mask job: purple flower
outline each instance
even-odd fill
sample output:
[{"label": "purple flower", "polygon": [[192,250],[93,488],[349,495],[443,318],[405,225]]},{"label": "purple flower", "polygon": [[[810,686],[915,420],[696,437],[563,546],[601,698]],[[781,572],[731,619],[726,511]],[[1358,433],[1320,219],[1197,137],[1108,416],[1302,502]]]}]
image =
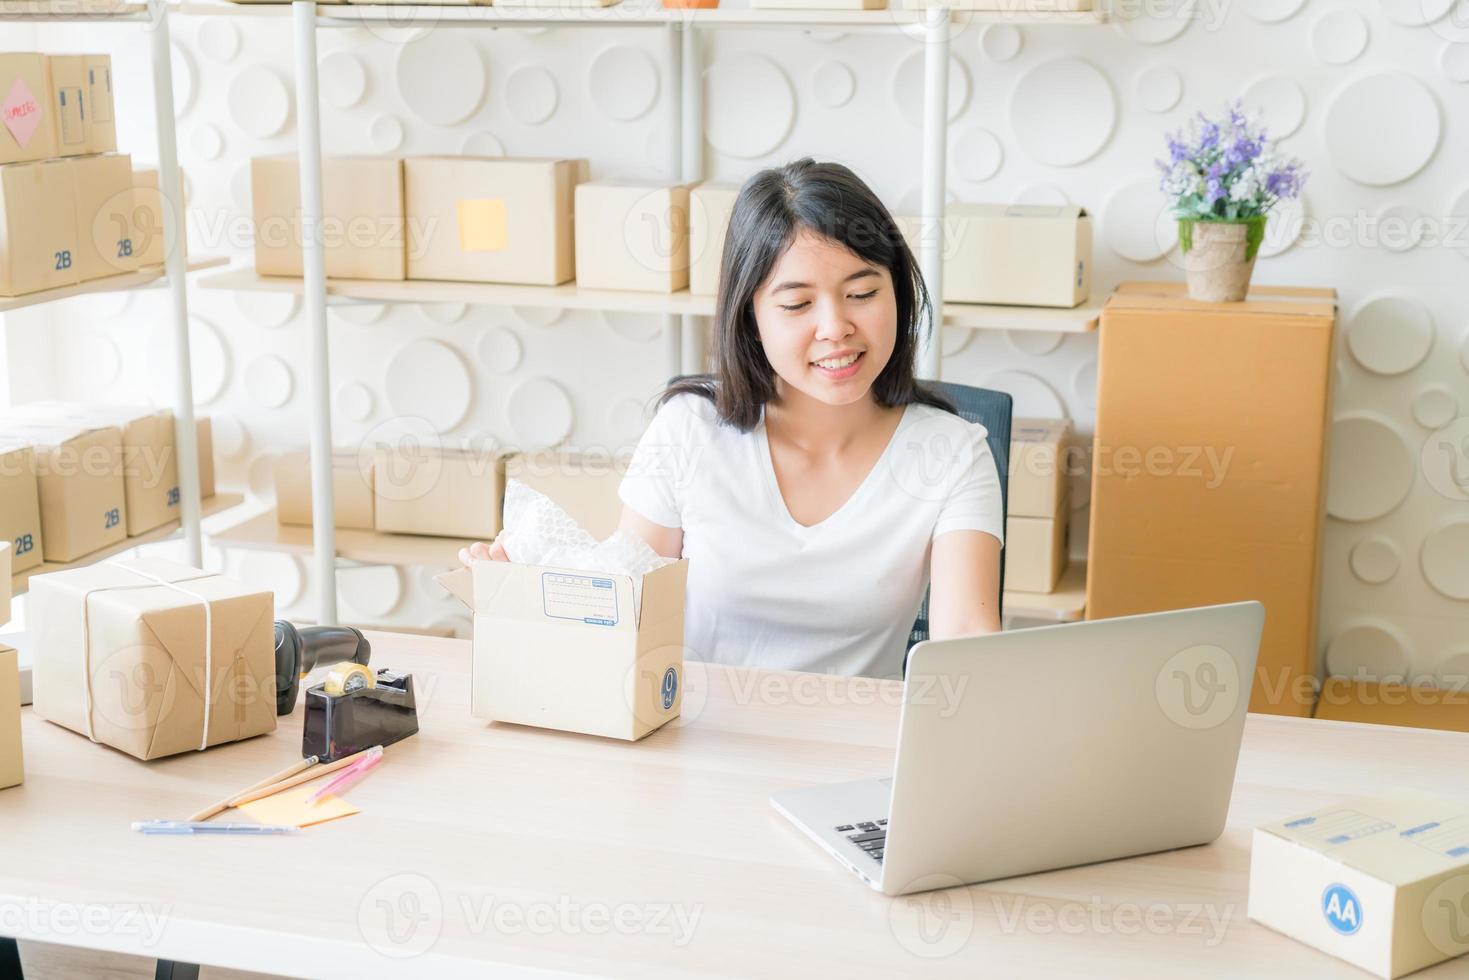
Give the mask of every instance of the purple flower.
[{"label": "purple flower", "polygon": [[1224,197],[1225,192],[1223,186],[1222,180],[1216,177],[1212,177],[1207,180],[1206,189],[1206,195],[1208,202],[1212,204]]},{"label": "purple flower", "polygon": [[1171,162],[1175,164],[1184,161],[1188,156],[1188,149],[1185,144],[1175,137],[1169,137],[1168,142],[1168,146]]},{"label": "purple flower", "polygon": [[1217,146],[1220,133],[1220,128],[1218,124],[1212,121],[1205,119],[1201,129],[1200,150],[1211,149]]}]

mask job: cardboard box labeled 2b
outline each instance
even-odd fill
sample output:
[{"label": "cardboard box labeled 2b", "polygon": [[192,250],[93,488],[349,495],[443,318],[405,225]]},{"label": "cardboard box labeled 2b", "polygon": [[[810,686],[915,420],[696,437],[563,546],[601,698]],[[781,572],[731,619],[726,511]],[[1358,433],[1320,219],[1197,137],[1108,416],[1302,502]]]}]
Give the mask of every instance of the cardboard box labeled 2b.
[{"label": "cardboard box labeled 2b", "polygon": [[10,547],[11,573],[19,573],[42,563],[42,542],[40,509],[34,450],[29,443],[10,437],[0,438],[0,538],[8,542]]},{"label": "cardboard box labeled 2b", "polygon": [[640,181],[610,180],[588,181],[577,186],[575,194],[576,277],[579,287],[671,292],[687,287],[689,275],[689,186]]},{"label": "cardboard box labeled 2b", "polygon": [[272,731],[275,727],[274,594],[254,589],[223,576],[156,559],[128,561],[106,561],[39,576],[30,579],[33,656],[33,711],[40,717],[145,760],[198,749]]},{"label": "cardboard box labeled 2b", "polygon": [[126,537],[125,491],[121,431],[115,427],[76,422],[45,423],[37,420],[0,419],[0,436],[26,442],[34,448],[42,532],[43,560],[50,562],[70,562]]},{"label": "cardboard box labeled 2b", "polygon": [[[406,273],[407,236],[405,226],[403,167],[402,159],[364,156],[330,156],[322,159],[322,192],[323,220],[320,232],[324,248],[326,275],[333,278],[403,280]],[[258,275],[303,276],[301,206],[298,161],[294,155],[258,156],[251,160],[252,203],[255,225],[255,262]]]},{"label": "cardboard box labeled 2b", "polygon": [[0,165],[0,296],[14,296],[75,284],[80,281],[76,256],[78,245],[75,177],[69,160],[50,160],[46,162]]},{"label": "cardboard box labeled 2b", "polygon": [[141,265],[140,245],[133,189],[133,172],[129,155],[101,154],[76,157],[70,159],[76,189],[77,243],[73,261],[79,280],[86,281],[135,270]]},{"label": "cardboard box labeled 2b", "polygon": [[475,561],[471,567],[437,577],[446,588],[473,610],[474,629],[471,710],[474,717],[628,740],[639,740],[679,715],[683,683],[684,590],[688,560],[681,559],[642,576],[641,609],[635,609],[632,577],[495,561]]},{"label": "cardboard box labeled 2b", "polygon": [[1254,830],[1248,903],[1249,918],[1389,980],[1469,952],[1469,807],[1416,791],[1401,790],[1373,798],[1352,800]]},{"label": "cardboard box labeled 2b", "polygon": [[414,236],[407,259],[407,278],[554,285],[569,281],[576,275],[573,221],[574,194],[577,184],[588,179],[590,165],[583,159],[533,159],[474,157],[410,157],[403,162],[408,225]]}]

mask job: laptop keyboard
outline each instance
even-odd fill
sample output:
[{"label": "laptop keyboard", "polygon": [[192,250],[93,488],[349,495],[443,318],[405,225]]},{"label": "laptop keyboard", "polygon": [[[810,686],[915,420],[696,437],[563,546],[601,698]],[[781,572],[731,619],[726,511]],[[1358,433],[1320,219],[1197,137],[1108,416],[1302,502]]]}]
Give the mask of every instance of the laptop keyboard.
[{"label": "laptop keyboard", "polygon": [[834,829],[856,845],[868,855],[879,863],[883,861],[888,820],[884,818],[874,821],[865,821],[839,825]]}]

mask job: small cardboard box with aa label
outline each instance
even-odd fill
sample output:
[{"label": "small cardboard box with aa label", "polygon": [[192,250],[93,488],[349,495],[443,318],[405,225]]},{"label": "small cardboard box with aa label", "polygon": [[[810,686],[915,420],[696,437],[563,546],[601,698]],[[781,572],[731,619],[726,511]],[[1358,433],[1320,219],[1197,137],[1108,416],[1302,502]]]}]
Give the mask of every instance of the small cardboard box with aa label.
[{"label": "small cardboard box with aa label", "polygon": [[634,741],[641,739],[680,714],[683,679],[684,591],[688,560],[681,559],[642,575],[640,609],[635,602],[632,576],[484,560],[437,579],[473,611],[473,664],[471,710],[474,717]]},{"label": "small cardboard box with aa label", "polygon": [[1399,790],[1376,797],[1351,800],[1254,830],[1248,903],[1248,918],[1389,980],[1469,952],[1469,806],[1417,791]]}]

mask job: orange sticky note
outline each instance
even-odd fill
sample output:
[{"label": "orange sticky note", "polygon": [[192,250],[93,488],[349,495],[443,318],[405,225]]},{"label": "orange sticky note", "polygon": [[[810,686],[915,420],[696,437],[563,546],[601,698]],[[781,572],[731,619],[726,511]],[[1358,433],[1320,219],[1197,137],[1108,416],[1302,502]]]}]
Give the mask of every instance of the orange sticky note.
[{"label": "orange sticky note", "polygon": [[507,210],[505,199],[462,199],[457,202],[457,214],[459,238],[460,251],[498,251],[508,248]]},{"label": "orange sticky note", "polygon": [[361,812],[343,799],[330,795],[325,797],[314,806],[306,804],[307,799],[318,789],[320,785],[304,784],[243,805],[238,808],[259,823],[303,827],[354,814]]}]

